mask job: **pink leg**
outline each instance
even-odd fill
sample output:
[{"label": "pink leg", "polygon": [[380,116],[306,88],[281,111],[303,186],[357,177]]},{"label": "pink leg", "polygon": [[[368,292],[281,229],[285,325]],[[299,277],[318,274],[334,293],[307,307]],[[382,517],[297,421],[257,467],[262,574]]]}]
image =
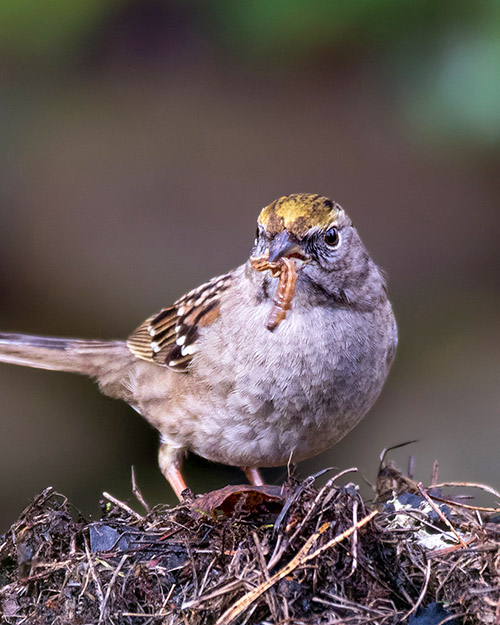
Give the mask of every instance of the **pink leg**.
[{"label": "pink leg", "polygon": [[181,464],[179,454],[177,450],[173,450],[169,445],[163,443],[160,445],[159,456],[159,462],[160,470],[171,486],[180,502],[183,500],[182,496],[182,492],[188,488],[181,473]]},{"label": "pink leg", "polygon": [[258,469],[250,467],[241,467],[245,474],[250,484],[257,486],[264,486],[264,481]]}]

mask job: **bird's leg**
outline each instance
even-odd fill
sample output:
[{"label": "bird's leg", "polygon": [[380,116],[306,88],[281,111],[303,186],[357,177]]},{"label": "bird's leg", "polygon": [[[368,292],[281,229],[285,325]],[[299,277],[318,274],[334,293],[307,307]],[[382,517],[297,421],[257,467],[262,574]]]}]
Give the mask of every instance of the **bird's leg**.
[{"label": "bird's leg", "polygon": [[241,467],[245,474],[250,484],[256,486],[262,486],[265,484],[263,479],[259,471],[260,470],[256,468],[246,467]]},{"label": "bird's leg", "polygon": [[181,461],[179,451],[173,448],[169,445],[161,442],[159,452],[159,462],[160,470],[171,486],[179,500],[182,501],[182,492],[188,488],[181,473]]}]

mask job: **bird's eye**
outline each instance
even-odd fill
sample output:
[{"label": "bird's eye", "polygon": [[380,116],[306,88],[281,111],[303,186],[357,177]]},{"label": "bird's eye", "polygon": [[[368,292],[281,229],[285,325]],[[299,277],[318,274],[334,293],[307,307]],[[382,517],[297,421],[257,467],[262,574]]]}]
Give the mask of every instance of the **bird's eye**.
[{"label": "bird's eye", "polygon": [[340,238],[339,235],[338,230],[336,227],[332,227],[325,233],[324,238],[325,241],[328,246],[333,247],[337,246],[339,242]]}]

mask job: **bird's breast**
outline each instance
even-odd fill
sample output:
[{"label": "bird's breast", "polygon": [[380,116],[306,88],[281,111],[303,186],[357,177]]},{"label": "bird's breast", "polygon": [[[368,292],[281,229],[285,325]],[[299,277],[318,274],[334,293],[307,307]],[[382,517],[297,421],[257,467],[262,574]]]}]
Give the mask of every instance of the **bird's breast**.
[{"label": "bird's breast", "polygon": [[296,460],[311,456],[333,445],[362,418],[377,396],[386,377],[392,318],[376,327],[375,317],[345,309],[327,312],[321,308],[293,308],[274,331],[267,330],[266,321],[273,303],[266,302],[256,306],[237,306],[223,312],[219,320],[200,337],[200,348],[193,361],[192,374],[197,384],[206,385],[206,402],[197,402],[195,410],[200,416],[193,436],[196,453],[225,463],[270,466],[286,463],[291,453]]}]

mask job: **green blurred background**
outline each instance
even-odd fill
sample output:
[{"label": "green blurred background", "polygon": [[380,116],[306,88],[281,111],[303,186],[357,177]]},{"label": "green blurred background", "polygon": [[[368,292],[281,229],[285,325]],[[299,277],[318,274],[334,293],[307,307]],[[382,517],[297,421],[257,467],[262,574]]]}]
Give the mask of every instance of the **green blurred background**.
[{"label": "green blurred background", "polygon": [[[373,480],[381,448],[414,438],[421,442],[392,454],[404,465],[409,452],[415,456],[417,478],[428,480],[434,458],[439,458],[441,479],[484,481],[500,488],[498,453],[500,398],[500,205],[500,2],[371,0],[255,0],[251,1],[71,0],[4,0],[0,5],[0,329],[6,331],[100,338],[125,338],[142,320],[196,285],[245,261],[252,242],[258,210],[278,196],[294,192],[317,192],[331,197],[346,207],[376,261],[387,271],[400,329],[400,348],[390,379],[370,416],[334,449],[299,466],[301,476],[328,466],[358,466]],[[69,375],[0,365],[0,526],[6,528],[37,491],[53,484],[86,513],[96,513],[99,496],[104,489],[123,499],[130,498],[130,466],[135,464],[138,481],[149,503],[174,500],[156,465],[157,434],[124,404],[100,396],[89,380]],[[195,492],[243,480],[239,471],[189,457],[185,475]],[[266,471],[269,481],[280,481],[285,470]]]}]

